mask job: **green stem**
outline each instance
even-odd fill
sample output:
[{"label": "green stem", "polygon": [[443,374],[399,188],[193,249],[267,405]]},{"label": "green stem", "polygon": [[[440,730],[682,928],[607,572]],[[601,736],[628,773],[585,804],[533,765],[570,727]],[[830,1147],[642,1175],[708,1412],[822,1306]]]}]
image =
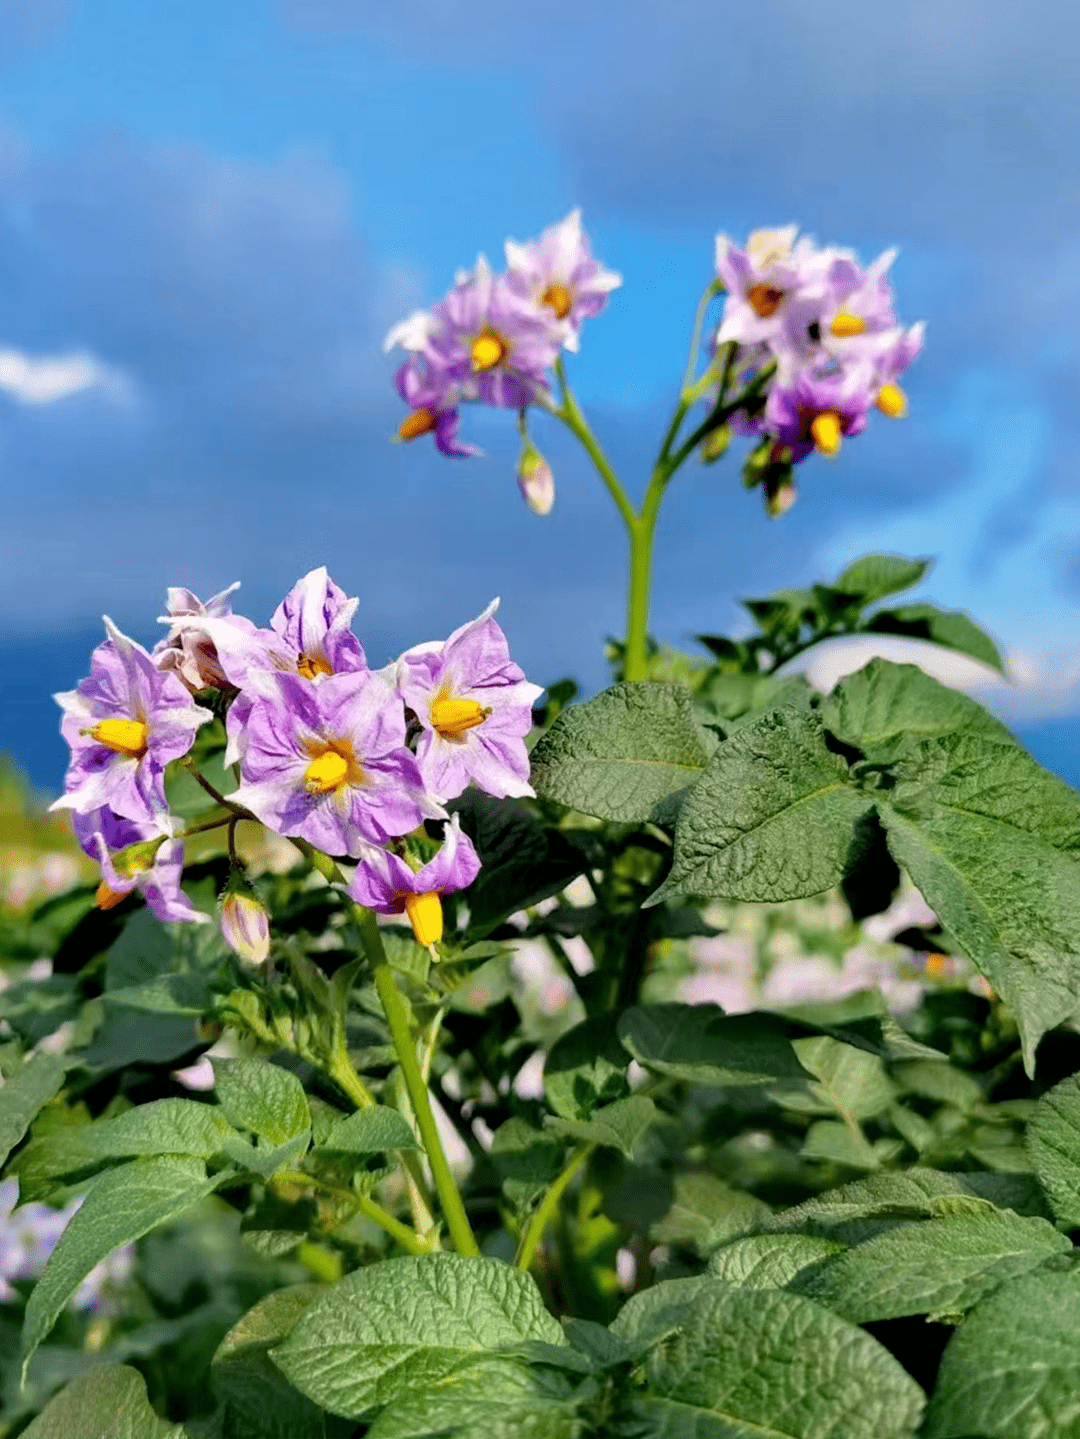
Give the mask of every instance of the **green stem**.
[{"label": "green stem", "polygon": [[591,430],[566,381],[563,363],[561,357],[555,361],[554,368],[560,387],[562,403],[556,414],[576,436],[588,453],[597,471],[612,497],[628,530],[632,532],[637,520],[633,506],[595,436]]},{"label": "green stem", "polygon": [[292,1184],[316,1187],[340,1200],[348,1202],[380,1227],[412,1254],[430,1253],[430,1245],[371,1198],[354,1190],[332,1184],[299,1171],[282,1170],[275,1175],[275,1179]]},{"label": "green stem", "polygon": [[562,1197],[571,1182],[590,1156],[595,1146],[589,1142],[577,1147],[566,1166],[549,1187],[541,1203],[532,1217],[520,1242],[514,1263],[518,1269],[526,1271],[530,1268],[537,1248],[545,1230],[555,1213]]},{"label": "green stem", "polygon": [[459,1192],[447,1161],[419,1063],[405,1008],[389,964],[374,915],[355,903],[351,907],[371,967],[377,993],[383,1008],[408,1094],[413,1107],[435,1186],[451,1238],[458,1252],[476,1256],[479,1251]]},{"label": "green stem", "polygon": [[356,1071],[342,1043],[330,1055],[327,1067],[328,1074],[361,1110],[376,1108],[376,1101]]}]

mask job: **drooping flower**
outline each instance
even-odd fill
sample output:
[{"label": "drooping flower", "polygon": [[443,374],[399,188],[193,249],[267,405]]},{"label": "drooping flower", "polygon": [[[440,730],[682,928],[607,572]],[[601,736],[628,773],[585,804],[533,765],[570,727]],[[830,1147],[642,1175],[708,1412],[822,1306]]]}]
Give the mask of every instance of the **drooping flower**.
[{"label": "drooping flower", "polygon": [[246,747],[241,763],[242,783],[230,798],[254,812],[275,833],[304,838],[316,847],[334,855],[359,856],[364,843],[383,844],[416,828],[426,818],[444,818],[444,811],[427,795],[416,759],[405,746],[406,725],[402,701],[383,677],[366,670],[328,676],[317,686],[293,674],[280,674],[252,699],[246,723]]},{"label": "drooping flower", "polygon": [[90,675],[74,689],[54,696],[64,713],[60,729],[72,752],[63,795],[52,807],[87,814],[105,805],[126,819],[151,821],[167,809],[162,781],[166,764],[190,751],[197,728],[213,717],[210,711],[196,705],[183,681],[175,674],[159,669],[145,649],[121,633],[106,616],[107,639],[93,651]]},{"label": "drooping flower", "polygon": [[257,966],[265,962],[269,954],[270,941],[269,916],[265,906],[239,870],[234,868],[221,901],[220,927],[223,937],[236,954],[247,964]]},{"label": "drooping flower", "polygon": [[606,306],[609,293],[622,284],[622,277],[593,258],[589,241],[582,231],[580,209],[575,209],[562,221],[545,229],[538,240],[521,244],[507,239],[505,249],[510,284],[538,307],[566,349],[576,351],[579,345],[579,333],[582,320],[599,314]]},{"label": "drooping flower", "polygon": [[483,453],[476,447],[459,440],[461,387],[436,370],[424,355],[415,355],[400,367],[395,376],[395,384],[401,397],[410,407],[410,415],[398,426],[397,439],[408,441],[433,432],[436,446],[445,456],[466,458]]},{"label": "drooping flower", "polygon": [[865,428],[869,410],[874,403],[877,387],[873,372],[866,364],[832,368],[816,374],[808,370],[797,370],[792,375],[778,374],[770,390],[764,416],[765,432],[774,436],[778,445],[790,451],[790,462],[798,463],[816,450],[826,455],[836,455],[844,437],[857,435]]},{"label": "drooping flower", "polygon": [[232,612],[231,596],[240,586],[236,582],[204,603],[184,587],[170,587],[167,592],[166,615],[159,617],[159,622],[170,626],[169,633],[150,652],[159,669],[176,672],[192,693],[208,688],[231,689],[231,683],[219,660],[216,645],[204,629],[183,623],[191,618],[209,618],[222,621],[223,626],[237,631],[238,642],[255,634],[256,628],[251,621]]},{"label": "drooping flower", "polygon": [[359,903],[379,913],[390,915],[407,914],[418,942],[425,946],[438,942],[442,935],[441,895],[464,889],[476,878],[481,866],[471,840],[461,831],[459,817],[455,814],[447,825],[442,846],[433,859],[416,870],[398,854],[379,848],[365,847],[347,892]]},{"label": "drooping flower", "polygon": [[102,877],[97,896],[98,908],[108,909],[119,903],[136,889],[141,892],[151,912],[164,922],[209,922],[209,916],[195,908],[180,887],[183,868],[183,843],[172,837],[170,824],[166,816],[155,822],[139,822],[117,815],[106,806],[89,813],[72,815],[75,837],[85,853],[101,865]]},{"label": "drooping flower", "polygon": [[532,706],[543,688],[528,682],[522,670],[511,660],[505,635],[492,616],[498,605],[497,599],[478,617],[455,631],[445,642],[416,646],[400,657],[396,667],[398,691],[421,726],[416,755],[426,785],[441,802],[461,794],[472,779],[485,792],[500,797],[533,795],[528,782],[529,762],[524,740],[532,725]]}]

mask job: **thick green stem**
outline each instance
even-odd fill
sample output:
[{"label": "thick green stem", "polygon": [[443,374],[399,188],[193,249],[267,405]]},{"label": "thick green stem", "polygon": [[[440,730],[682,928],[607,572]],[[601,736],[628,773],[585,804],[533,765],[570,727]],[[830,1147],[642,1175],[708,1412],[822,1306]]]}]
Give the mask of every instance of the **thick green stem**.
[{"label": "thick green stem", "polygon": [[566,1166],[551,1184],[523,1234],[514,1262],[518,1269],[526,1271],[530,1268],[536,1251],[544,1232],[554,1215],[565,1191],[591,1154],[595,1146],[588,1142],[577,1147]]},{"label": "thick green stem", "polygon": [[404,1005],[389,964],[374,915],[359,905],[353,905],[352,909],[371,968],[377,992],[385,1014],[394,1047],[424,1145],[436,1190],[451,1239],[459,1253],[475,1255],[479,1252],[461,1197],[447,1161],[416,1052],[415,1044]]}]

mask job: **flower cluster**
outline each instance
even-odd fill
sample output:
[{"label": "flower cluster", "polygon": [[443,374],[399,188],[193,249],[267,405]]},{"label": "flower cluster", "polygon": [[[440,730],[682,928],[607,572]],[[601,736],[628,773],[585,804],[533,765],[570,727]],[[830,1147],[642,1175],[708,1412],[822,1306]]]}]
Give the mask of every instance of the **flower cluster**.
[{"label": "flower cluster", "polygon": [[725,293],[723,314],[714,338],[714,370],[726,368],[742,390],[757,383],[753,402],[739,409],[730,421],[733,431],[764,437],[762,448],[770,462],[791,466],[814,452],[835,455],[844,437],[861,433],[874,406],[893,418],[904,415],[907,405],[897,380],[922,348],[923,326],[902,327],[896,318],[888,272],[897,252],[889,250],[864,269],[850,250],[819,246],[792,227],[755,231],[743,248],[722,234],[716,240],[716,272]]},{"label": "flower cluster", "polygon": [[389,332],[384,348],[403,347],[410,355],[394,377],[398,391],[410,410],[397,435],[404,441],[432,432],[437,446],[445,455],[465,457],[479,452],[459,439],[460,405],[469,401],[518,410],[551,401],[548,372],[563,349],[577,350],[582,320],[600,313],[621,278],[594,259],[577,210],[530,243],[505,242],[506,270],[496,275],[482,255],[471,272],[460,272],[450,293],[430,310],[416,312]]},{"label": "flower cluster", "polygon": [[[533,703],[541,692],[511,659],[505,636],[494,618],[497,601],[443,642],[416,645],[380,672],[372,670],[350,626],[358,601],[348,598],[321,567],[298,581],[264,630],[232,611],[230,589],[203,604],[187,590],[169,591],[166,638],[150,653],[106,622],[107,640],[93,652],[90,677],[57,699],[64,712],[62,730],[73,752],[62,797],[53,808],[70,808],[81,847],[102,866],[98,903],[109,908],[138,888],[155,914],[165,920],[207,921],[182,891],[183,841],[165,799],[166,766],[189,758],[199,728],[223,712],[227,737],[224,761],[236,767],[238,787],[223,797],[223,824],[254,818],[275,832],[357,864],[348,892],[360,903],[385,914],[407,913],[424,945],[441,938],[441,894],[467,887],[480,868],[475,848],[445,807],[472,783],[496,797],[531,795],[525,737],[531,728]],[[222,930],[232,947],[252,964],[266,959],[270,937],[258,896],[236,870],[222,898]],[[445,825],[445,842],[432,858],[425,822]]]}]

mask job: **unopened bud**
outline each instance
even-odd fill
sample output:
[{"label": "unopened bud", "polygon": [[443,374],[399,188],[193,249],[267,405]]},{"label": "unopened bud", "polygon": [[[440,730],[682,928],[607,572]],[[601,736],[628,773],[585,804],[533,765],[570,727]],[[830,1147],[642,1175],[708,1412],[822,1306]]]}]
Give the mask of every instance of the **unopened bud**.
[{"label": "unopened bud", "polygon": [[775,465],[765,478],[763,488],[766,508],[770,517],[777,518],[786,513],[794,504],[797,498],[797,491],[790,466]]},{"label": "unopened bud", "polygon": [[701,443],[700,452],[703,463],[711,464],[722,458],[729,446],[732,433],[727,425],[720,425],[709,433]]},{"label": "unopened bud", "polygon": [[236,954],[247,964],[255,966],[263,964],[268,957],[270,940],[268,912],[249,884],[240,875],[238,871],[233,872],[223,900],[221,912],[221,930],[223,937]]},{"label": "unopened bud", "polygon": [[526,438],[523,447],[517,470],[519,488],[526,503],[533,512],[542,516],[550,513],[554,503],[555,491],[553,474],[544,456],[530,439]]}]

